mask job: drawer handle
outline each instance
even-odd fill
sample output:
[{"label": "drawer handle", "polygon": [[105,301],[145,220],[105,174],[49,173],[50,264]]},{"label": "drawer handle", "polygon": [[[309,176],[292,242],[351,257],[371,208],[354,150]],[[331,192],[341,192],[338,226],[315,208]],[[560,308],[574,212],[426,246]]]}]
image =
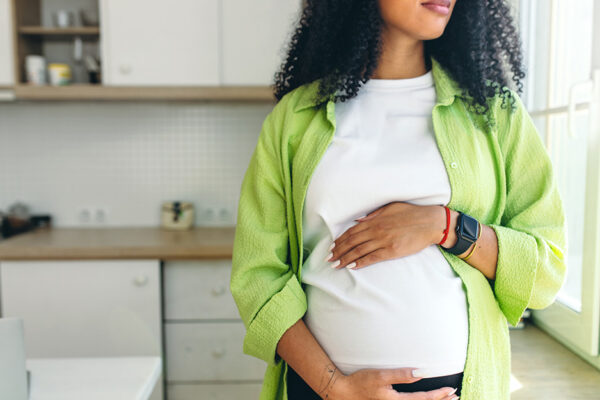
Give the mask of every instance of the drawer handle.
[{"label": "drawer handle", "polygon": [[217,288],[213,288],[211,292],[212,292],[213,296],[219,296],[224,294],[225,292],[225,288],[222,286],[221,286]]},{"label": "drawer handle", "polygon": [[139,276],[135,277],[133,281],[136,286],[144,286],[148,281],[148,277],[144,275],[145,276]]},{"label": "drawer handle", "polygon": [[226,353],[225,349],[221,348],[217,348],[219,349],[213,349],[212,353],[213,357],[218,358],[222,358],[225,354]]},{"label": "drawer handle", "polygon": [[131,71],[132,69],[130,65],[126,64],[121,64],[119,67],[120,72],[125,75],[128,75]]}]

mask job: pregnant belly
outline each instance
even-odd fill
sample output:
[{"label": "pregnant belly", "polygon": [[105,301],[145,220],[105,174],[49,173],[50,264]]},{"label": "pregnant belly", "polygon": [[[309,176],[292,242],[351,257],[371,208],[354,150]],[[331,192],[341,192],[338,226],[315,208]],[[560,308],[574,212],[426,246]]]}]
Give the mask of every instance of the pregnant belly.
[{"label": "pregnant belly", "polygon": [[437,247],[433,245],[415,254],[400,258],[376,263],[359,270],[333,269],[317,254],[311,254],[303,268],[302,280],[306,285],[308,308],[304,321],[328,355],[343,373],[348,374],[364,368],[389,368],[404,367],[423,368],[427,377],[447,375],[464,371],[468,338],[468,319],[466,298],[461,279],[454,272]]}]

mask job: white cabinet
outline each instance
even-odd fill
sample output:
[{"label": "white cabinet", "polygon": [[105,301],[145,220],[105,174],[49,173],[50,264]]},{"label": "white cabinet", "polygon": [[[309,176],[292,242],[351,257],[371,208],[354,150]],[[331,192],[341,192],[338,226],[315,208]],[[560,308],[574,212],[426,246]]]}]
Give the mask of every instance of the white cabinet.
[{"label": "white cabinet", "polygon": [[231,260],[224,260],[172,261],[166,263],[164,284],[165,290],[165,320],[180,320],[232,319],[239,320],[239,313],[229,289]]},{"label": "white cabinet", "polygon": [[258,1],[236,0],[222,0],[222,26],[223,38],[222,42],[223,64],[223,85],[271,85],[274,80],[274,74],[284,60],[285,45],[289,42],[295,25],[300,16],[302,0],[262,0]]},{"label": "white cabinet", "polygon": [[266,365],[262,360],[242,353],[242,345],[245,333],[245,327],[241,321],[234,321],[230,322],[199,322],[177,323],[167,323],[165,329],[167,356],[167,381],[262,381]]},{"label": "white cabinet", "polygon": [[[25,345],[27,357],[38,358],[132,356],[159,356],[164,359],[162,352],[162,326],[160,260],[78,260],[74,261],[8,261],[0,263],[0,288],[2,312],[2,317],[20,317],[24,319],[25,335]],[[162,399],[162,373],[152,398]]]},{"label": "white cabinet", "polygon": [[11,0],[0,0],[0,86],[12,86],[14,83],[13,37],[12,32],[12,15]]},{"label": "white cabinet", "polygon": [[243,399],[254,400],[259,399],[262,383],[255,383],[219,384],[203,383],[201,384],[169,385],[167,390],[168,396],[168,400],[235,400]]},{"label": "white cabinet", "polygon": [[162,85],[178,86],[201,85],[219,85],[218,31],[219,27],[218,9],[220,0],[179,0],[175,1],[153,0],[100,0],[101,41],[103,66],[103,80],[105,85],[157,86]]},{"label": "white cabinet", "polygon": [[216,260],[173,261],[165,262],[164,269],[166,368],[167,391],[169,400],[209,399],[220,400],[258,399],[266,367],[265,362],[243,353],[243,341],[246,331],[229,290],[231,259]]},{"label": "white cabinet", "polygon": [[162,86],[272,85],[276,71],[284,59],[285,45],[289,42],[302,8],[302,0],[179,0],[175,1],[153,0],[100,0],[101,41],[103,84],[117,86]]}]

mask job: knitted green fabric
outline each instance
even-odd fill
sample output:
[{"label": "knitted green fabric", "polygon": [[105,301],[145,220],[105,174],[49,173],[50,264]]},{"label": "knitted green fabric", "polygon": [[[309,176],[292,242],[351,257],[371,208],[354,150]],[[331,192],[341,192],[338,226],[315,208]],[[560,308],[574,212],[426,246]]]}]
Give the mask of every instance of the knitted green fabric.
[{"label": "knitted green fabric", "polygon": [[[499,251],[495,280],[489,280],[478,270],[456,256],[439,249],[458,276],[462,279],[468,302],[469,336],[461,400],[506,400],[510,398],[510,345],[507,321],[515,326],[526,308],[543,309],[553,302],[566,277],[566,223],[562,200],[555,181],[552,163],[535,126],[516,92],[511,91],[516,100],[516,111],[501,107],[502,98],[497,94],[490,103],[491,115],[484,118],[468,110],[460,87],[433,57],[432,70],[437,98],[432,114],[435,138],[452,186],[449,208],[467,213],[495,230]],[[319,80],[314,80],[287,93],[266,117],[241,186],[233,251],[230,289],[247,330],[242,351],[268,363],[259,400],[287,399],[285,379],[288,365],[276,353],[277,343],[285,331],[305,314],[307,303],[301,280],[301,266],[306,257],[302,243],[302,208],[310,177],[335,133],[335,103],[327,99],[323,107],[313,99]],[[489,118],[494,125],[484,125]]]}]

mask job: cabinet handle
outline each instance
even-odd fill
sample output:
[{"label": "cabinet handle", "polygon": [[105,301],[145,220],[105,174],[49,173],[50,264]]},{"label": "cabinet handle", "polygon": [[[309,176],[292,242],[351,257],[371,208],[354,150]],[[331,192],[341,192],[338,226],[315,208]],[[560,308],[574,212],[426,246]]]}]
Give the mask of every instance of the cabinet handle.
[{"label": "cabinet handle", "polygon": [[133,281],[136,286],[144,286],[148,281],[148,277],[144,275],[145,276],[139,276],[135,277]]},{"label": "cabinet handle", "polygon": [[218,358],[220,358],[224,356],[226,352],[225,349],[221,348],[217,348],[219,349],[213,349],[212,353],[213,357]]},{"label": "cabinet handle", "polygon": [[121,73],[126,75],[130,73],[131,71],[131,66],[126,64],[121,64],[119,67],[119,69]]},{"label": "cabinet handle", "polygon": [[225,288],[222,286],[221,286],[217,288],[213,288],[211,292],[212,292],[213,296],[219,296],[225,293]]}]

